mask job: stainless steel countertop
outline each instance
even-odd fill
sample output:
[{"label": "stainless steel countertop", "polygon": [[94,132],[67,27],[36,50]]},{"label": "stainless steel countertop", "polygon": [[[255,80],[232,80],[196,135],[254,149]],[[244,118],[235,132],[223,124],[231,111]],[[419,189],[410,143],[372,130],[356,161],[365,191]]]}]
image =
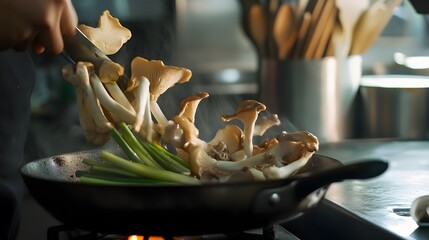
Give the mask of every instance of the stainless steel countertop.
[{"label": "stainless steel countertop", "polygon": [[332,184],[327,193],[326,198],[368,221],[384,228],[406,238],[415,239],[429,239],[429,232],[427,228],[419,228],[410,216],[399,216],[403,214],[407,215],[407,210],[414,199],[422,195],[429,195],[429,141],[372,140],[352,140],[339,143],[326,143],[321,145],[319,153],[328,156],[338,159],[344,163],[348,163],[365,159],[374,158],[380,158],[389,162],[389,167],[387,171],[378,177],[366,181],[351,180],[338,183]]}]

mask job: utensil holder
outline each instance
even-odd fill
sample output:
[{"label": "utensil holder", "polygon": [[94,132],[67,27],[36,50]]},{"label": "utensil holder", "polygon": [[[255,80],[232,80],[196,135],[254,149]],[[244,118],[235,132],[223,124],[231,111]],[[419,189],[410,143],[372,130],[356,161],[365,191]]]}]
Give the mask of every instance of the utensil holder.
[{"label": "utensil holder", "polygon": [[317,136],[321,142],[335,142],[356,136],[355,129],[356,96],[359,88],[359,84],[362,73],[362,60],[361,56],[351,56],[346,58],[340,59],[333,57],[328,57],[317,60],[290,60],[280,61],[272,59],[261,59],[259,65],[259,72],[260,76],[259,85],[259,95],[261,102],[267,105],[267,109],[272,112],[278,113],[281,120],[290,122],[297,128],[293,130],[307,131],[311,132]]}]

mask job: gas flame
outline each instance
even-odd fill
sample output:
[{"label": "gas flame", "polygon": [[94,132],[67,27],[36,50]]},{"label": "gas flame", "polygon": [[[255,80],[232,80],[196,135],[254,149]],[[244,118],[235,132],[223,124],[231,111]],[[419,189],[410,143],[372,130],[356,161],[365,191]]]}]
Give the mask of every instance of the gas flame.
[{"label": "gas flame", "polygon": [[[129,237],[128,235],[128,240],[145,240],[144,236],[134,235],[130,235]],[[152,236],[148,237],[148,239],[145,239],[148,240],[166,240],[162,237],[156,236]]]}]

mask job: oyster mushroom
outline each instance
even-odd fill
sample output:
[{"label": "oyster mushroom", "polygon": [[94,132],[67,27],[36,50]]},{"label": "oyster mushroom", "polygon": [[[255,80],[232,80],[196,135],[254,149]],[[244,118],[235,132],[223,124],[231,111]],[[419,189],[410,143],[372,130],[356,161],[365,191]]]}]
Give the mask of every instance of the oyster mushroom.
[{"label": "oyster mushroom", "polygon": [[279,119],[277,114],[269,114],[266,116],[259,116],[255,124],[254,132],[253,135],[256,136],[261,136],[270,128],[274,126],[277,126],[281,124],[281,122]]},{"label": "oyster mushroom", "polygon": [[240,103],[235,114],[229,115],[221,115],[221,120],[227,122],[236,119],[240,120],[244,125],[244,152],[247,157],[248,158],[252,156],[253,148],[253,138],[255,123],[258,117],[258,114],[266,109],[265,105],[255,100],[245,100]]},{"label": "oyster mushroom", "polygon": [[273,179],[284,178],[292,175],[298,171],[302,167],[306,164],[311,157],[319,148],[319,142],[316,136],[310,133],[305,131],[301,132],[288,133],[284,131],[275,137],[280,142],[287,142],[296,143],[295,148],[290,153],[285,155],[282,159],[284,166],[271,166],[267,168],[263,171],[267,179]]},{"label": "oyster mushroom", "polygon": [[91,85],[93,89],[95,94],[99,100],[101,104],[109,113],[116,122],[124,122],[128,124],[133,124],[135,120],[135,113],[129,110],[120,104],[111,97],[98,76],[95,72],[93,65],[89,70],[90,79]]},{"label": "oyster mushroom", "polygon": [[253,154],[256,155],[264,152],[270,149],[276,145],[277,145],[279,141],[278,142],[277,138],[272,138],[267,140],[266,140],[260,144],[256,146],[254,146],[253,150]]},{"label": "oyster mushroom", "polygon": [[306,131],[289,133],[285,131],[282,132],[276,136],[276,139],[280,141],[288,141],[301,142],[305,143],[307,150],[313,152],[318,151],[319,147],[319,143],[318,139],[315,135],[311,133]]},{"label": "oyster mushroom", "polygon": [[127,91],[130,91],[138,86],[139,82],[138,79],[143,76],[150,80],[150,103],[151,111],[153,115],[162,128],[165,128],[168,124],[168,120],[160,108],[157,102],[158,98],[167,90],[173,86],[177,83],[183,83],[188,82],[192,75],[191,71],[185,68],[176,67],[172,66],[166,66],[162,61],[156,60],[149,60],[139,57],[133,59],[131,65],[131,69],[132,73],[130,81],[128,83]]},{"label": "oyster mushroom", "polygon": [[231,154],[236,152],[242,149],[243,145],[244,136],[243,132],[238,126],[234,125],[227,125],[223,128],[217,131],[215,136],[208,144],[212,146],[217,146],[220,144],[224,144],[225,146],[225,150],[231,160]]},{"label": "oyster mushroom", "polygon": [[183,131],[183,144],[184,144],[182,148],[186,148],[188,144],[192,143],[200,145],[206,142],[198,138],[199,131],[195,125],[195,114],[198,106],[201,101],[210,95],[206,92],[199,92],[195,94],[187,97],[181,101],[179,113],[173,117],[173,121],[178,124]]},{"label": "oyster mushroom", "polygon": [[218,178],[223,175],[226,175],[227,171],[224,171],[216,167],[217,160],[209,156],[202,145],[190,143],[187,147],[188,159],[189,164],[191,172],[191,174],[199,178],[201,178],[203,174],[209,172],[211,176],[215,176]]},{"label": "oyster mushroom", "polygon": [[108,91],[112,98],[116,100],[120,104],[130,111],[136,113],[134,109],[123,92],[118,85],[117,82],[120,77],[124,75],[124,68],[119,64],[108,60],[104,60],[98,71],[98,75],[101,81]]},{"label": "oyster mushroom", "polygon": [[126,28],[122,26],[118,19],[112,16],[108,10],[105,10],[99,18],[98,26],[95,28],[82,24],[81,23],[78,27],[88,38],[94,45],[107,55],[114,54],[119,51],[123,44],[127,42],[131,37],[131,31]]},{"label": "oyster mushroom", "polygon": [[115,126],[107,119],[95,94],[90,83],[90,76],[88,68],[92,68],[92,64],[83,62],[78,62],[76,66],[76,72],[73,71],[73,66],[69,65],[62,69],[62,73],[65,80],[69,82],[75,87],[78,107],[79,109],[79,119],[86,138],[88,142],[98,145],[104,145],[109,139],[109,132]]},{"label": "oyster mushroom", "polygon": [[[282,137],[276,137],[275,140],[267,142],[267,150],[246,159],[237,162],[225,161],[219,161],[215,164],[218,168],[227,171],[235,171],[240,169],[254,167],[262,165],[271,166],[264,174],[265,174],[267,178],[275,178],[288,176],[296,172],[301,167],[306,164],[310,158],[318,148],[318,142],[316,137],[316,139],[304,132],[304,134],[297,134],[292,137],[288,138],[284,136]],[[276,140],[279,143],[275,144]]]},{"label": "oyster mushroom", "polygon": [[239,170],[243,168],[248,168],[253,167],[264,164],[273,165],[280,167],[285,165],[285,161],[283,161],[284,157],[288,161],[286,162],[290,162],[289,159],[294,159],[296,160],[303,155],[303,144],[296,142],[284,141],[277,144],[270,149],[264,152],[243,160],[234,162],[230,161],[218,161],[216,165],[219,168],[225,170],[234,171]]}]

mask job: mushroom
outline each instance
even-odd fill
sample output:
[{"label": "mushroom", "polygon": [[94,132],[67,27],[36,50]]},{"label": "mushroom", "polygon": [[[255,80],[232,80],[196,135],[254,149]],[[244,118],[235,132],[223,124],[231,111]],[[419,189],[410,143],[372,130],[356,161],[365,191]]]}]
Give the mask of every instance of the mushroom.
[{"label": "mushroom", "polygon": [[131,31],[126,28],[122,26],[118,19],[111,16],[109,11],[105,10],[99,18],[98,26],[95,28],[82,24],[81,23],[78,27],[87,37],[94,45],[107,55],[114,54],[119,51],[123,44],[127,42],[131,37]]},{"label": "mushroom", "polygon": [[292,175],[298,171],[302,167],[306,164],[311,157],[319,148],[319,142],[316,136],[307,131],[290,133],[283,131],[282,133],[276,136],[276,140],[284,142],[291,142],[300,143],[302,147],[299,147],[289,154],[283,157],[283,163],[287,165],[279,167],[275,166],[271,166],[263,170],[264,175],[268,179],[273,179],[284,178]]},{"label": "mushroom", "polygon": [[279,143],[270,149],[260,154],[258,154],[240,161],[234,161],[236,162],[228,161],[217,161],[217,167],[224,170],[235,171],[244,168],[254,167],[260,165],[264,164],[282,166],[282,159],[284,155],[292,154],[296,147],[292,146],[297,143],[287,142]]},{"label": "mushroom", "polygon": [[124,75],[124,68],[119,64],[109,60],[105,60],[102,64],[98,70],[98,75],[101,81],[108,91],[112,98],[116,100],[120,104],[130,111],[134,113],[136,112],[125,95],[118,85],[117,82],[120,77]]},{"label": "mushroom", "polygon": [[69,82],[75,87],[76,91],[77,102],[79,110],[79,116],[80,124],[84,132],[86,138],[88,142],[98,145],[104,145],[109,139],[109,133],[113,126],[108,120],[104,114],[99,102],[93,91],[90,81],[89,69],[94,65],[84,62],[78,62],[76,66],[76,73],[73,69],[73,66],[69,65],[62,69],[62,73],[65,80]]},{"label": "mushroom", "polygon": [[266,179],[276,179],[285,178],[293,175],[301,169],[308,161],[311,157],[313,153],[311,152],[306,152],[302,157],[285,166],[280,167],[274,166],[270,166],[266,168],[262,171]]},{"label": "mushroom", "polygon": [[[235,171],[244,168],[254,167],[260,165],[265,165],[278,167],[279,171],[283,169],[289,169],[282,167],[287,166],[296,161],[301,161],[291,166],[303,166],[308,160],[316,150],[319,142],[315,143],[314,140],[318,140],[311,137],[307,138],[296,138],[300,141],[295,141],[285,137],[283,138],[280,137],[275,139],[279,142],[274,145],[269,144],[271,148],[261,153],[240,161],[235,162],[227,161],[219,161],[216,163],[217,167],[223,170]],[[311,142],[306,142],[301,140],[308,140]],[[312,148],[307,147],[312,145]]]},{"label": "mushroom", "polygon": [[209,156],[206,152],[203,145],[199,144],[189,143],[186,150],[188,154],[188,161],[190,166],[191,174],[199,178],[205,173],[209,172],[213,176],[219,177],[226,174],[226,171],[222,171],[221,169],[216,167],[217,160]]},{"label": "mushroom", "polygon": [[165,91],[173,86],[177,83],[183,83],[188,82],[192,75],[191,71],[185,68],[181,68],[172,66],[166,66],[162,61],[156,60],[149,60],[139,57],[133,59],[131,65],[131,69],[132,73],[130,81],[128,83],[127,91],[131,91],[138,86],[139,82],[138,79],[143,76],[149,79],[150,83],[150,103],[151,111],[153,115],[162,128],[164,128],[168,125],[168,121],[158,104],[157,101],[160,95],[162,95]]},{"label": "mushroom", "polygon": [[272,138],[267,140],[266,140],[260,144],[256,146],[254,146],[253,151],[253,155],[256,155],[264,152],[270,149],[276,145],[277,145],[279,141],[278,142],[277,138]]},{"label": "mushroom", "polygon": [[274,126],[277,126],[281,124],[281,122],[279,119],[277,114],[269,114],[266,116],[259,116],[257,120],[256,121],[253,135],[256,136],[261,136],[270,128]]},{"label": "mushroom", "polygon": [[280,141],[290,141],[301,142],[305,143],[307,150],[313,152],[318,151],[319,147],[319,142],[317,137],[313,134],[307,131],[289,133],[285,131],[282,131],[281,133],[276,136],[276,139]]},{"label": "mushroom", "polygon": [[228,122],[229,120],[237,119],[244,123],[244,152],[247,157],[248,158],[252,156],[253,146],[253,135],[255,123],[258,117],[258,114],[266,109],[265,105],[255,100],[245,100],[240,103],[235,114],[229,115],[222,115],[221,117],[222,121]]},{"label": "mushroom", "polygon": [[134,131],[141,133],[141,126],[144,125],[144,131],[146,139],[150,142],[152,142],[152,128],[153,124],[151,116],[150,108],[149,103],[149,92],[150,84],[149,80],[145,77],[141,77],[140,83],[136,90],[134,94],[137,98],[136,99],[137,104],[136,109],[137,107],[136,119],[134,123]]},{"label": "mushroom", "polygon": [[206,92],[199,92],[195,94],[187,97],[181,101],[179,113],[173,117],[173,121],[178,124],[183,131],[183,144],[182,148],[186,149],[187,145],[191,143],[196,144],[204,144],[205,147],[205,142],[198,138],[199,132],[198,128],[195,125],[195,114],[198,106],[201,101],[210,95]]},{"label": "mushroom", "polygon": [[130,125],[134,123],[135,119],[135,112],[132,112],[120,104],[111,97],[105,88],[99,77],[96,74],[93,65],[91,64],[92,67],[89,69],[90,81],[95,94],[99,100],[101,104],[112,116],[116,122],[124,122]]},{"label": "mushroom", "polygon": [[231,153],[234,153],[242,149],[243,145],[244,136],[243,132],[238,126],[234,125],[227,125],[223,128],[217,131],[215,136],[212,140],[208,142],[208,145],[215,146],[217,146],[222,143],[225,145],[225,150],[228,155],[231,161]]}]

